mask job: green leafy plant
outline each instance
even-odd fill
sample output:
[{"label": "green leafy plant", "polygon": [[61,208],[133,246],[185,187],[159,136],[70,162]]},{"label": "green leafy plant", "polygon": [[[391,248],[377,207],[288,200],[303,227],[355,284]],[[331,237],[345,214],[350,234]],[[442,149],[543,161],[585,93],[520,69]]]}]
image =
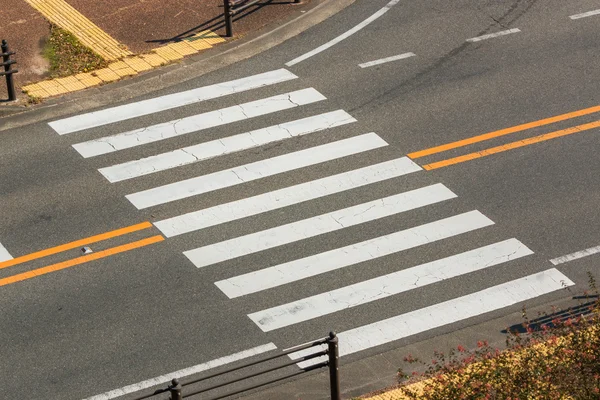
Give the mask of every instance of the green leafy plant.
[{"label": "green leafy plant", "polygon": [[506,400],[529,399],[600,399],[600,302],[594,278],[588,273],[590,287],[594,295],[585,294],[584,299],[589,300],[574,309],[555,312],[551,315],[541,315],[547,322],[540,324],[532,324],[524,308],[522,329],[508,330],[505,350],[491,348],[486,341],[480,341],[473,351],[461,346],[447,354],[435,351],[433,360],[427,362],[408,356],[403,360],[410,364],[420,364],[426,370],[422,373],[405,374],[402,370],[398,371],[401,395],[398,399],[444,400],[453,399],[499,399]]}]

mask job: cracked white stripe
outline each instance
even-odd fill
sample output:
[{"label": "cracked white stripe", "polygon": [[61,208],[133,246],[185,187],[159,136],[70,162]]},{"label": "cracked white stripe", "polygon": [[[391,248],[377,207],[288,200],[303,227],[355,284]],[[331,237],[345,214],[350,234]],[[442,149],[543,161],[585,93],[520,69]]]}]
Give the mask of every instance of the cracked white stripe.
[{"label": "cracked white stripe", "polygon": [[310,200],[356,188],[366,185],[397,177],[422,170],[419,166],[406,157],[393,160],[289,187],[236,201],[193,212],[153,223],[166,237],[171,237],[270,211]]},{"label": "cracked white stripe", "polygon": [[[515,238],[504,241],[396,272],[327,292],[247,315],[255,323],[265,332],[274,330],[346,309],[358,306],[404,292],[480,270],[529,255],[534,253]],[[439,229],[444,229],[448,224],[456,231],[465,226],[464,232],[490,225],[491,221],[481,214],[462,215],[448,218]]]},{"label": "cracked white stripe", "polygon": [[13,259],[13,258],[11,255],[1,243],[0,244],[0,262],[1,262]]},{"label": "cracked white stripe", "polygon": [[[511,281],[470,294],[370,324],[339,333],[339,353],[341,357],[408,337],[413,335],[520,303],[575,284],[556,269],[551,269]],[[313,348],[288,355],[292,359],[296,359],[316,351]],[[325,358],[320,357],[304,362],[298,363],[299,367],[304,367],[322,362]]]},{"label": "cracked white stripe", "polygon": [[233,153],[284,140],[289,138],[301,136],[355,122],[357,120],[342,110],[322,114],[256,130],[179,149],[161,154],[103,168],[98,170],[111,182],[117,182],[205,160],[224,155]]},{"label": "cracked white stripe", "polygon": [[108,400],[123,396],[132,393],[168,383],[174,378],[180,379],[192,375],[215,368],[277,349],[276,345],[272,343],[268,343],[256,347],[213,360],[167,374],[159,376],[134,384],[133,384],[85,399],[86,400]]},{"label": "cracked white stripe", "polygon": [[442,184],[436,184],[422,188],[376,200],[295,222],[232,239],[184,252],[184,253],[197,268],[203,267],[286,244],[309,238],[382,218],[447,200],[457,196]]},{"label": "cracked white stripe", "polygon": [[141,209],[210,192],[216,190],[229,187],[285,172],[367,151],[386,146],[386,142],[373,132],[362,135],[267,159],[225,170],[177,182],[128,195],[126,197],[136,208]]},{"label": "cracked white stripe", "polygon": [[515,29],[511,29],[498,32],[484,35],[468,39],[465,41],[472,42],[476,42],[485,40],[511,34],[521,32],[519,28],[513,28]]},{"label": "cracked white stripe", "polygon": [[414,53],[410,52],[394,56],[381,59],[359,64],[359,67],[364,68],[370,67],[382,64],[400,60],[416,56]]},{"label": "cracked white stripe", "polygon": [[600,15],[600,9],[596,9],[598,10],[595,10],[579,14],[573,15],[572,14],[569,18],[573,20],[579,19],[592,16],[599,15]]},{"label": "cracked white stripe", "polygon": [[343,268],[438,241],[493,224],[493,222],[476,210],[467,213],[443,219],[361,242],[271,267],[230,278],[215,283],[228,297],[232,298],[254,293]]},{"label": "cracked white stripe", "polygon": [[595,247],[589,248],[584,250],[573,253],[563,256],[550,260],[553,265],[557,265],[581,258],[600,253],[600,245]]},{"label": "cracked white stripe", "polygon": [[325,97],[313,88],[309,88],[289,93],[274,96],[222,109],[204,113],[127,132],[75,144],[73,146],[83,157],[87,158],[129,148],[215,127],[304,105],[324,100]]},{"label": "cracked white stripe", "polygon": [[299,78],[285,69],[280,69],[239,79],[154,98],[75,116],[48,123],[57,133],[61,135],[101,126],[163,111],[191,104],[221,97],[283,82]]}]

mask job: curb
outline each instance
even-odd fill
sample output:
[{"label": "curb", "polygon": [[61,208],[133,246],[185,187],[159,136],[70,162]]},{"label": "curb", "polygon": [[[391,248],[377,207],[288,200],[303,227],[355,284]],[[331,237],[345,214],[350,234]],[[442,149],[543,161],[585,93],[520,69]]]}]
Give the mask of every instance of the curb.
[{"label": "curb", "polygon": [[183,60],[179,63],[150,71],[141,76],[107,85],[69,94],[60,98],[48,99],[44,104],[24,109],[15,114],[2,118],[3,122],[0,131],[11,129],[66,115],[85,111],[155,92],[199,77],[219,69],[249,58],[268,50],[296,36],[302,32],[320,23],[354,3],[357,0],[313,0],[314,4],[308,10],[293,12],[284,23],[275,23],[268,25],[240,40],[230,42]]}]

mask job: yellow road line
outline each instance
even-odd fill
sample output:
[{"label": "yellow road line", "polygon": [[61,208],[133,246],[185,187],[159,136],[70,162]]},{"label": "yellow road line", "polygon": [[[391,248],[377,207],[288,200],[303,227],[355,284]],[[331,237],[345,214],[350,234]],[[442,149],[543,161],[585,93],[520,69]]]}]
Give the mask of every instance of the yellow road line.
[{"label": "yellow road line", "polygon": [[600,121],[596,121],[594,122],[585,124],[533,137],[484,150],[453,158],[428,164],[422,167],[426,170],[431,170],[448,166],[455,164],[464,162],[521,147],[549,140],[568,135],[600,127]]},{"label": "yellow road line", "polygon": [[43,250],[15,258],[11,260],[0,262],[0,269],[6,268],[12,266],[62,252],[85,245],[105,240],[152,227],[151,222],[144,222],[139,224],[133,225],[79,240],[65,244]]},{"label": "yellow road line", "polygon": [[24,0],[37,10],[46,18],[53,23],[75,35],[82,43],[107,60],[115,60],[133,54],[125,49],[113,38],[63,0]]},{"label": "yellow road line", "polygon": [[480,142],[494,138],[533,128],[542,126],[598,112],[600,112],[600,106],[596,106],[594,107],[588,108],[560,115],[511,127],[491,132],[477,136],[442,145],[427,149],[408,154],[409,158],[414,159],[434,154]]},{"label": "yellow road line", "polygon": [[32,278],[54,272],[71,267],[124,252],[159,242],[163,241],[164,237],[160,235],[159,235],[112,248],[66,261],[11,276],[6,278],[0,279],[0,286],[3,286]]}]

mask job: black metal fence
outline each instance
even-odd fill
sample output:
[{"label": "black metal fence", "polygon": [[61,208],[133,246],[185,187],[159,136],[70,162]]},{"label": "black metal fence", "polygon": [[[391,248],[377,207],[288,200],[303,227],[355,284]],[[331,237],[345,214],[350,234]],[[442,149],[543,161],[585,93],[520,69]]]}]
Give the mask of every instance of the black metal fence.
[{"label": "black metal fence", "polygon": [[[181,382],[176,378],[172,380],[171,384],[167,387],[135,399],[140,400],[149,399],[169,392],[169,400],[181,400],[240,382],[285,368],[298,363],[327,355],[327,360],[272,379],[250,384],[240,389],[236,389],[209,399],[216,400],[239,394],[283,380],[325,367],[329,368],[330,391],[332,400],[341,400],[339,373],[339,365],[338,338],[334,332],[330,332],[329,337],[304,345],[298,346],[275,355],[258,360],[245,363],[218,373],[213,374],[189,381]],[[296,352],[327,344],[327,348],[323,350],[317,350],[313,353],[281,364],[274,367],[265,368],[255,372],[250,372],[242,376],[198,389],[197,384],[213,378],[218,378],[236,371],[277,359]],[[190,387],[196,384],[196,388]],[[190,390],[185,390],[188,386]]]},{"label": "black metal fence", "polygon": [[18,72],[18,69],[12,69],[11,66],[17,62],[10,59],[10,56],[16,54],[15,52],[9,50],[6,40],[2,40],[1,49],[2,62],[0,65],[4,67],[4,71],[0,71],[0,76],[6,76],[6,81],[8,96],[8,100],[12,101],[16,100],[16,95],[15,91],[13,78],[13,74]]},{"label": "black metal fence", "polygon": [[[271,1],[251,0],[224,0],[224,11],[226,34],[227,37],[233,37],[233,17],[237,14],[250,7],[256,5],[261,5],[271,3]],[[290,0],[290,2],[296,3],[300,3],[300,0]]]}]

